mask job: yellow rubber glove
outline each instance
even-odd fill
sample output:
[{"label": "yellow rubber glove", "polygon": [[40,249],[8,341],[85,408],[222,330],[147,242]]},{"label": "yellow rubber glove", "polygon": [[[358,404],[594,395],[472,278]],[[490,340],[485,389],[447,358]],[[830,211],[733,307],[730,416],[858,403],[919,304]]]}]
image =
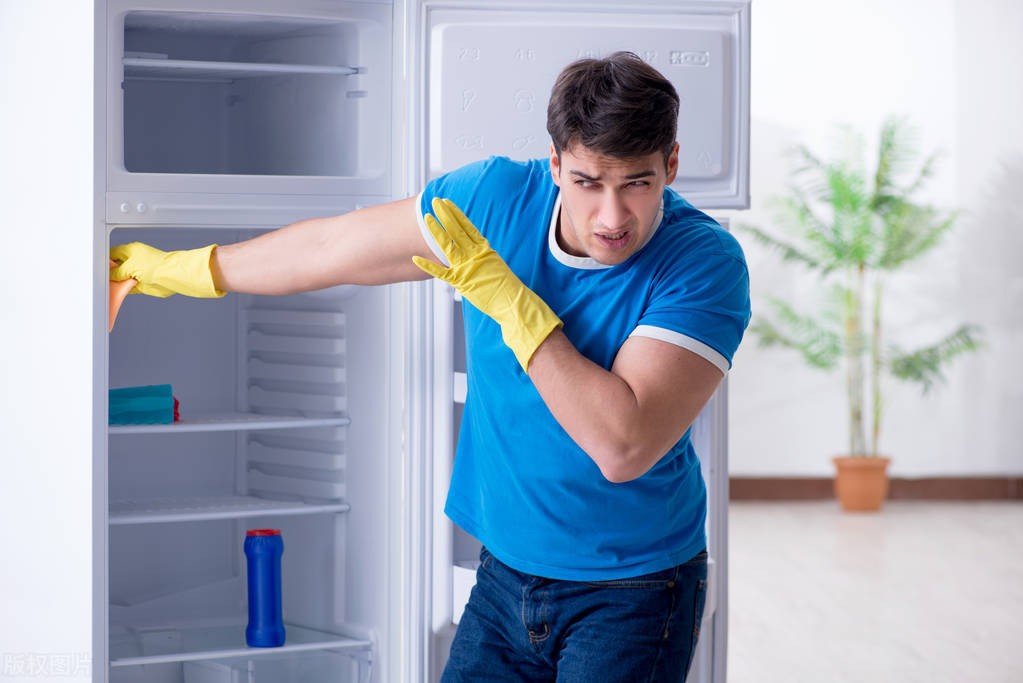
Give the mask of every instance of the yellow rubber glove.
[{"label": "yellow rubber glove", "polygon": [[165,252],[140,242],[135,242],[110,248],[110,259],[118,265],[110,269],[110,281],[120,281],[134,278],[138,283],[130,292],[165,298],[175,294],[203,298],[214,298],[223,296],[225,292],[217,290],[214,284],[210,261],[215,244],[193,250]]},{"label": "yellow rubber glove", "polygon": [[424,221],[451,265],[447,268],[420,257],[413,257],[414,263],[425,272],[454,286],[463,297],[500,325],[504,342],[513,352],[524,371],[536,350],[552,331],[562,326],[562,322],[541,298],[523,284],[459,208],[450,200],[435,198],[432,203],[434,216],[427,214]]}]

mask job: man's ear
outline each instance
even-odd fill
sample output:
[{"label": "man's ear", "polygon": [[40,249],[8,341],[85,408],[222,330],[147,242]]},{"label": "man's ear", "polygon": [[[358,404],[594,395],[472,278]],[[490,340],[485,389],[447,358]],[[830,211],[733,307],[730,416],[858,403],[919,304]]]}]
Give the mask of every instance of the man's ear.
[{"label": "man's ear", "polygon": [[670,185],[674,181],[678,171],[679,143],[675,142],[672,151],[667,160],[667,178],[666,185]]},{"label": "man's ear", "polygon": [[560,187],[560,158],[552,141],[550,148],[550,169],[553,181],[555,185]]}]

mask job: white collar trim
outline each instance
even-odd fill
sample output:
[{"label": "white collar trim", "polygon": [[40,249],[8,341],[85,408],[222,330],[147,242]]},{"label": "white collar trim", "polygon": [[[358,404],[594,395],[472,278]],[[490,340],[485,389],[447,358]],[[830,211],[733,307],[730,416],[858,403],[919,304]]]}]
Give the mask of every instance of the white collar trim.
[{"label": "white collar trim", "polygon": [[[561,195],[559,190],[556,199],[549,224],[548,239],[549,250],[554,258],[562,264],[568,267],[586,270],[597,270],[611,268],[612,265],[601,263],[590,257],[583,257],[571,255],[563,250],[558,243],[557,236],[557,228],[561,205]],[[654,221],[654,228],[648,236],[646,241],[636,251],[640,250],[645,247],[662,223],[663,217],[663,200]]]}]

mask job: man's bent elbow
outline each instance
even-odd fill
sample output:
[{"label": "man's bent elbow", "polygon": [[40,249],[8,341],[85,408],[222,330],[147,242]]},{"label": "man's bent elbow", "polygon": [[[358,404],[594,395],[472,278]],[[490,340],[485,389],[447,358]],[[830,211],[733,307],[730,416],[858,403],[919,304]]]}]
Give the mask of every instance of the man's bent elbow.
[{"label": "man's bent elbow", "polygon": [[623,484],[639,478],[649,471],[660,457],[651,457],[648,453],[636,452],[631,453],[625,452],[620,452],[597,462],[602,475],[608,482],[615,484]]}]

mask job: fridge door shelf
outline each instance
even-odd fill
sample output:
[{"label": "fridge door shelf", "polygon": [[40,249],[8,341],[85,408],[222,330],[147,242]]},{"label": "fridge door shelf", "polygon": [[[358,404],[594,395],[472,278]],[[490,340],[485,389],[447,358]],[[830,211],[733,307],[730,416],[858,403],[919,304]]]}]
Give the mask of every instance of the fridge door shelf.
[{"label": "fridge door shelf", "polygon": [[192,418],[168,424],[118,425],[109,425],[108,432],[111,436],[130,434],[164,434],[202,432],[245,431],[254,430],[297,429],[315,427],[329,427],[346,426],[351,422],[347,416],[323,417],[309,417],[278,415],[268,415],[253,413],[226,413]]},{"label": "fridge door shelf", "polygon": [[348,503],[341,501],[328,501],[316,503],[264,499],[253,496],[210,496],[200,497],[119,500],[109,502],[109,525],[145,524],[239,519],[268,516],[289,516],[347,512],[351,508]]},{"label": "fridge door shelf", "polygon": [[176,662],[230,659],[234,658],[279,657],[301,652],[324,651],[347,653],[369,653],[372,649],[372,642],[286,623],[286,644],[276,648],[250,648],[245,643],[245,622],[227,624],[138,629],[124,628],[111,633],[110,642],[110,667],[125,667]]}]

